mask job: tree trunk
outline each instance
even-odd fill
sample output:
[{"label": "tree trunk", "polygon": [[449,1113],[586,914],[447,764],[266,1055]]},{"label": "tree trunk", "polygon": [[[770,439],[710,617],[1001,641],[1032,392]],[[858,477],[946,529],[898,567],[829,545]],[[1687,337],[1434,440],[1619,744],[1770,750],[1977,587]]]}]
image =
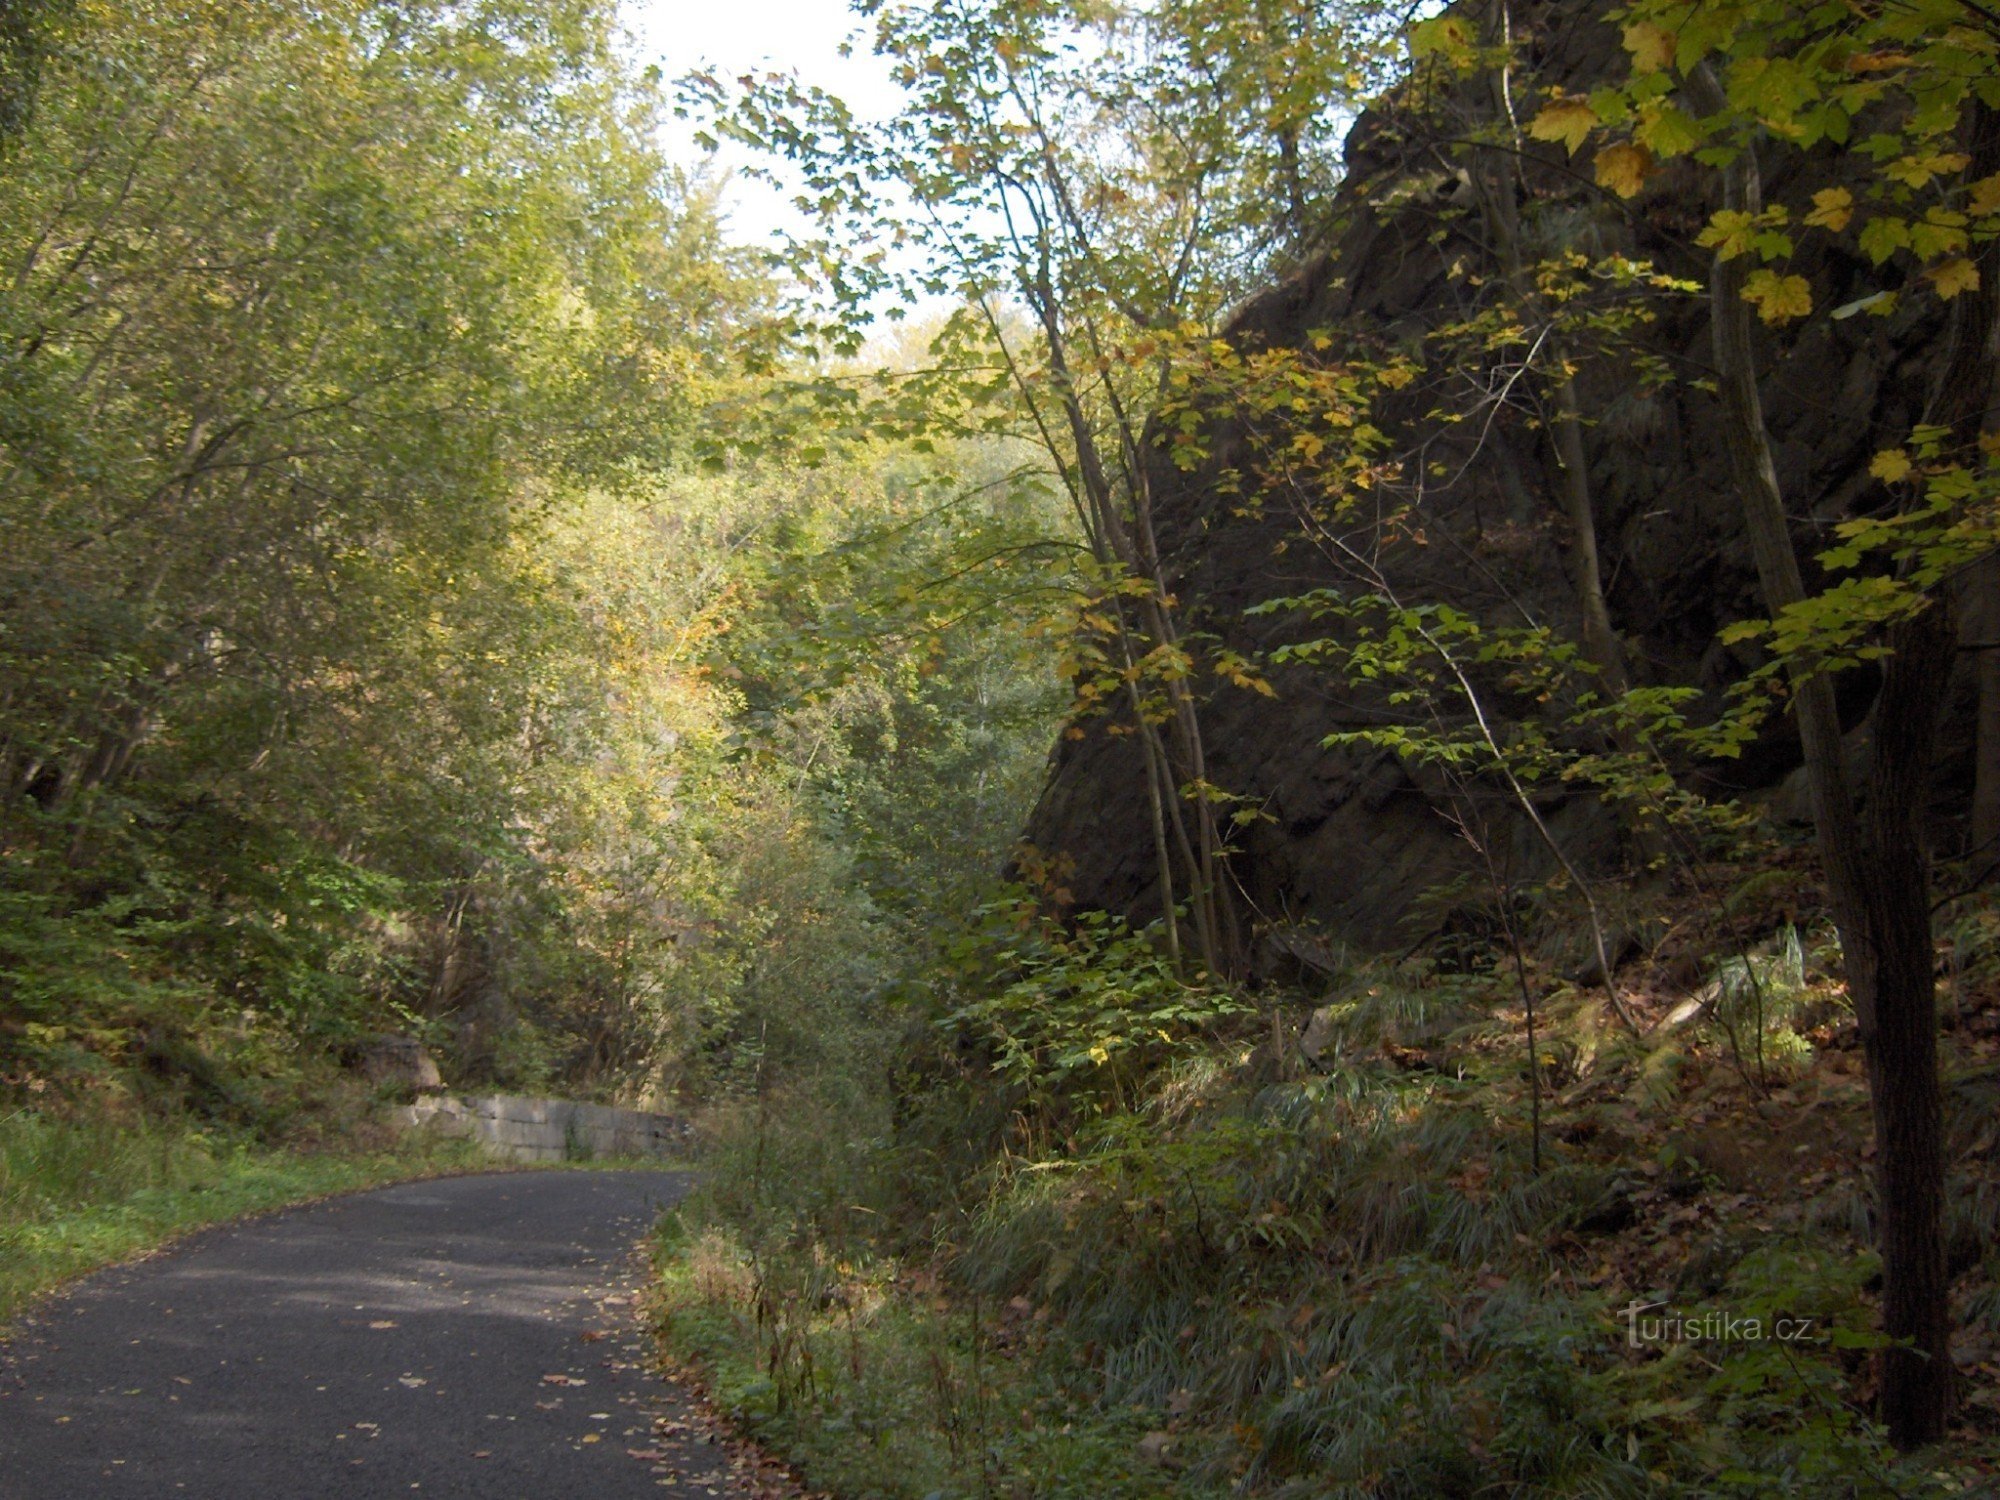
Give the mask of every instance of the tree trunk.
[{"label": "tree trunk", "polygon": [[[1621,697],[1630,686],[1623,648],[1612,626],[1603,587],[1601,559],[1583,437],[1583,419],[1567,342],[1553,329],[1559,316],[1542,301],[1529,277],[1516,186],[1524,143],[1511,105],[1510,58],[1490,76],[1494,108],[1510,138],[1511,153],[1484,151],[1485,167],[1473,174],[1473,181],[1515,310],[1524,323],[1549,322],[1548,384],[1556,406],[1556,420],[1546,423],[1561,476],[1563,505],[1573,553],[1573,581],[1585,655],[1597,670],[1604,695]],[[1501,3],[1491,24],[1493,46],[1511,48],[1511,19],[1506,4]]]},{"label": "tree trunk", "polygon": [[[1566,342],[1557,330],[1560,313],[1546,304],[1529,276],[1517,189],[1524,144],[1512,102],[1509,55],[1490,77],[1494,110],[1514,149],[1508,153],[1486,151],[1476,155],[1472,181],[1514,307],[1523,324],[1548,323],[1546,383],[1555,405],[1555,419],[1546,423],[1560,475],[1563,508],[1570,542],[1572,581],[1584,657],[1596,671],[1598,695],[1607,700],[1621,699],[1631,688],[1626,654],[1609,615],[1574,365]],[[1638,863],[1649,866],[1663,858],[1667,850],[1660,826],[1648,808],[1632,808],[1625,829]],[[1511,48],[1511,17],[1503,0],[1488,25],[1492,46]],[[1651,747],[1629,730],[1614,729],[1608,738],[1626,756],[1651,756]]]},{"label": "tree trunk", "polygon": [[1586,654],[1598,671],[1599,688],[1605,697],[1622,697],[1630,687],[1623,647],[1612,625],[1603,588],[1600,555],[1582,433],[1582,418],[1573,377],[1566,369],[1567,352],[1559,343],[1552,351],[1560,372],[1553,382],[1558,418],[1552,437],[1562,474],[1565,503],[1573,552],[1574,581]]},{"label": "tree trunk", "polygon": [[[1922,845],[1923,816],[1936,727],[1956,638],[1950,607],[1933,600],[1889,635],[1865,818],[1858,813],[1847,778],[1831,680],[1805,662],[1791,667],[1795,707],[1826,883],[1843,949],[1843,965],[1867,1062],[1876,1143],[1884,1333],[1893,1343],[1880,1356],[1880,1408],[1893,1443],[1906,1450],[1942,1437],[1955,1397],[1943,1239],[1943,1165],[1928,858]],[[1767,608],[1775,615],[1805,598],[1757,390],[1749,304],[1741,297],[1748,265],[1718,255],[1711,280],[1712,331],[1729,455]],[[1762,209],[1755,150],[1747,144],[1723,172],[1725,207],[1754,215]],[[1955,314],[1953,370],[1979,353],[1991,331],[1961,325],[1991,319],[1964,307]],[[1725,107],[1719,86],[1704,70],[1689,80],[1697,108],[1711,114]]]},{"label": "tree trunk", "polygon": [[[2000,555],[1988,555],[1968,569],[1960,589],[1960,630],[1973,646],[1976,695],[1974,779],[1966,847],[1971,878],[1983,884],[2000,868]],[[1996,361],[1985,410],[1978,419],[1982,434],[1990,443],[2000,432],[2000,361]]]},{"label": "tree trunk", "polygon": [[[1029,287],[1048,343],[1048,357],[1075,452],[1080,486],[1105,547],[1128,574],[1152,584],[1153,596],[1141,598],[1138,605],[1146,636],[1157,646],[1178,647],[1144,492],[1144,477],[1136,434],[1124,432],[1133,517],[1126,517],[1071,375],[1052,288],[1043,282]],[[1169,774],[1164,810],[1188,865],[1188,891],[1193,925],[1205,967],[1213,974],[1234,974],[1239,964],[1240,943],[1234,939],[1234,923],[1218,917],[1226,898],[1220,877],[1220,840],[1206,796],[1195,802],[1196,837],[1189,839],[1174,778]],[[1185,764],[1180,768],[1188,781],[1206,786],[1206,764],[1198,715],[1186,685],[1169,675],[1164,685]],[[1149,777],[1154,773],[1156,754],[1163,770],[1173,770],[1163,736],[1147,744]],[[1152,734],[1141,713],[1134,687],[1135,732],[1144,737]],[[1163,919],[1173,922],[1171,884],[1162,890]],[[1121,606],[1117,615],[1130,667],[1130,640]]]},{"label": "tree trunk", "polygon": [[1976,644],[1975,678],[1977,699],[1974,780],[1967,845],[1973,877],[1983,883],[2000,867],[2000,557],[1987,557],[1973,567],[1966,580],[1966,632]]},{"label": "tree trunk", "polygon": [[[1847,965],[1867,1062],[1877,1157],[1884,1332],[1899,1343],[1881,1355],[1880,1413],[1896,1445],[1905,1449],[1942,1438],[1955,1401],[1944,1235],[1944,1172],[1929,860],[1924,844],[1924,813],[1937,724],[1957,640],[1951,612],[1944,603],[1935,603],[1894,632],[1875,714],[1875,744],[1866,811],[1866,859],[1861,872],[1863,914],[1870,931],[1873,975],[1858,975]],[[1860,987],[1871,983],[1874,992],[1865,1006]]]}]

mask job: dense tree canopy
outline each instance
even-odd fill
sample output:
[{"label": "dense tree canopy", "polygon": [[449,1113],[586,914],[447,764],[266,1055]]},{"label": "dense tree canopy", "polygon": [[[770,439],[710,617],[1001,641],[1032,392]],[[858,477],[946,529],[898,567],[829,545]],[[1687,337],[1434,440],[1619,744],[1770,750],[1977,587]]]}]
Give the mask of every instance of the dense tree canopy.
[{"label": "dense tree canopy", "polygon": [[[374,1032],[419,1034],[454,1083],[586,1093],[703,1112],[712,1161],[688,1278],[760,1369],[741,1405],[780,1424],[835,1398],[810,1351],[842,1308],[852,1409],[799,1441],[881,1431],[856,1318],[868,1308],[893,1367],[937,1305],[969,1297],[970,1374],[930,1349],[942,1451],[910,1460],[935,1495],[1016,1462],[1049,1494],[1156,1494],[1160,1478],[1245,1492],[1959,1492],[1988,1460],[1996,1272],[1987,1013],[2000,998],[2000,672],[1994,409],[2000,397],[2000,30],[1979,6],[1474,0],[1406,13],[1332,0],[856,0],[903,108],[871,123],[804,78],[638,68],[607,0],[25,0],[0,7],[0,1080],[26,1112],[188,1113],[251,1132]],[[1616,1302],[1703,1288],[1836,1328],[1823,1347],[1696,1358],[1601,1338]],[[730,242],[724,182],[660,145],[671,110],[752,150],[798,193],[798,232],[766,254]],[[985,1431],[989,1353],[1022,1369],[1020,1437]],[[1415,871],[1390,920],[1340,927],[1367,880]],[[1832,1144],[1811,1199],[1773,1120]],[[1077,1422],[1037,1448],[1039,1402]]]}]

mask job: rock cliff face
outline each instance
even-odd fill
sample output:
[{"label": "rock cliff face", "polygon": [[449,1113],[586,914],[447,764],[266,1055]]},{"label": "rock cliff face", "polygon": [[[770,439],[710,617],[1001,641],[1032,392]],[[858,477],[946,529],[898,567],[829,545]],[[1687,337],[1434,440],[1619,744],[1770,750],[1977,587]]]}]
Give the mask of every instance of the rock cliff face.
[{"label": "rock cliff face", "polygon": [[[1716,642],[1722,625],[1762,612],[1721,444],[1704,295],[1648,293],[1653,316],[1624,349],[1599,345],[1576,375],[1608,606],[1636,682],[1693,684],[1715,694],[1744,672],[1750,656]],[[1335,938],[1371,948],[1400,947],[1423,935],[1423,895],[1468,870],[1467,852],[1436,784],[1390,755],[1326,751],[1328,733],[1381,720],[1385,705],[1353,695],[1328,673],[1291,668],[1274,675],[1275,700],[1227,686],[1210,692],[1202,711],[1213,782],[1253,799],[1271,816],[1242,833],[1232,867],[1258,917],[1321,926]],[[1349,139],[1347,186],[1332,208],[1326,251],[1290,279],[1241,307],[1227,333],[1240,347],[1306,347],[1312,333],[1331,334],[1334,349],[1422,349],[1429,334],[1464,317],[1497,265],[1467,174],[1490,169],[1441,137],[1466,138],[1487,91],[1463,84],[1423,111],[1397,100],[1361,120]],[[1430,373],[1378,415],[1427,487],[1418,501],[1425,543],[1389,545],[1382,565],[1402,596],[1447,602],[1491,622],[1530,614],[1577,635],[1578,612],[1543,372],[1531,372],[1469,422],[1443,423],[1426,414],[1445,403],[1471,408],[1467,390],[1445,390]],[[1781,477],[1803,540],[1871,500],[1870,456],[1905,440],[1937,378],[1936,315],[1914,305],[1892,317],[1831,317],[1827,311],[1878,289],[1880,273],[1820,242],[1793,265],[1812,282],[1816,312],[1763,350],[1763,392]],[[1151,475],[1163,552],[1189,625],[1250,653],[1283,640],[1284,621],[1247,613],[1258,602],[1340,582],[1338,569],[1300,540],[1296,506],[1277,494],[1247,507],[1224,477],[1256,468],[1243,424],[1218,419],[1202,466],[1184,473],[1160,454]],[[1159,912],[1141,762],[1133,741],[1096,723],[1059,745],[1027,838],[1072,867],[1066,883],[1080,903],[1149,919]],[[1705,286],[1709,258],[1694,242],[1712,207],[1700,169],[1672,163],[1629,202],[1599,191],[1558,146],[1536,146],[1524,164],[1521,212],[1537,260],[1570,247],[1595,258],[1617,252]],[[1558,3],[1527,14],[1533,84],[1585,91],[1620,67],[1619,39],[1598,8]],[[1739,762],[1690,770],[1726,791],[1776,786],[1798,760],[1782,725]],[[1599,803],[1582,797],[1549,801],[1545,813],[1584,858],[1613,859],[1616,839]],[[1545,868],[1545,855],[1519,826],[1505,838],[1518,873]],[[1845,709],[1861,721],[1872,686],[1860,677],[1844,684]],[[1780,171],[1766,170],[1770,202],[1805,197]],[[1637,377],[1643,359],[1672,376],[1655,385]]]}]

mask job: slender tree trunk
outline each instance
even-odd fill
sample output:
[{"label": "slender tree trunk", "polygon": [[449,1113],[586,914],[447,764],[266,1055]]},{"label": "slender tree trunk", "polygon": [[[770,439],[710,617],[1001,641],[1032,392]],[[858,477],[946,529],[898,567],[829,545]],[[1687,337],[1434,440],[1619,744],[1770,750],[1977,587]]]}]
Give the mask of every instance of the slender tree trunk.
[{"label": "slender tree trunk", "polygon": [[[1598,671],[1599,686],[1605,697],[1623,697],[1630,685],[1623,649],[1611,621],[1603,587],[1601,559],[1582,434],[1582,416],[1573,377],[1565,370],[1553,381],[1558,418],[1552,438],[1562,473],[1565,509],[1570,531],[1575,588],[1586,654]],[[1566,365],[1567,351],[1558,344],[1552,358]]]},{"label": "slender tree trunk", "polygon": [[[1583,419],[1570,356],[1564,340],[1553,332],[1548,340],[1549,364],[1548,384],[1556,404],[1556,420],[1548,425],[1560,473],[1563,505],[1572,544],[1573,582],[1586,656],[1597,669],[1606,695],[1621,696],[1630,685],[1623,649],[1612,626],[1604,593],[1594,507],[1582,434]],[[1485,151],[1486,167],[1474,179],[1508,291],[1521,318],[1529,323],[1552,318],[1528,277],[1516,187],[1521,136],[1511,102],[1508,61],[1490,76],[1495,109],[1516,150],[1513,155]],[[1496,7],[1493,42],[1503,48],[1511,45],[1511,22],[1505,2]]]},{"label": "slender tree trunk", "polygon": [[[1973,878],[1984,883],[2000,868],[2000,554],[1985,557],[1968,570],[1961,587],[1961,629],[1974,645],[1976,700],[1974,779],[1967,844]],[[2000,360],[1996,360],[1993,383],[1988,387],[1986,407],[1979,420],[1982,435],[1990,442],[2000,431]]]},{"label": "slender tree trunk", "polygon": [[[1139,602],[1145,632],[1157,646],[1178,647],[1178,634],[1172,623],[1137,460],[1129,461],[1134,516],[1127,518],[1080,400],[1067,360],[1052,289],[1045,284],[1035,288],[1061,404],[1076,456],[1079,483],[1103,542],[1121,568],[1152,585],[1152,596]],[[1203,797],[1195,806],[1195,832],[1191,842],[1182,821],[1178,786],[1169,773],[1163,812],[1173,827],[1189,865],[1188,882],[1194,929],[1204,963],[1211,973],[1232,973],[1236,944],[1225,945],[1225,924],[1218,919],[1220,848],[1211,805]],[[1206,769],[1199,719],[1185,684],[1170,677],[1164,684],[1188,780],[1206,787]],[[1148,743],[1148,776],[1155,774],[1154,754],[1171,771],[1164,744]],[[1151,732],[1141,715],[1134,692],[1135,731],[1144,737]],[[1162,892],[1163,904],[1172,905],[1171,883]],[[1120,630],[1129,638],[1120,609]]]},{"label": "slender tree trunk", "polygon": [[[1944,1170],[1929,861],[1923,824],[1937,723],[1955,650],[1956,633],[1949,605],[1938,601],[1891,634],[1891,649],[1876,710],[1874,758],[1865,813],[1867,859],[1860,872],[1864,913],[1871,929],[1874,991],[1867,1006],[1855,995],[1868,1071],[1877,1156],[1884,1331],[1901,1346],[1883,1351],[1880,1412],[1894,1442],[1905,1449],[1942,1438],[1956,1399],[1944,1233]],[[1857,979],[1850,964],[1850,993]]]},{"label": "slender tree trunk", "polygon": [[1168,843],[1165,799],[1173,794],[1172,779],[1155,734],[1145,722],[1141,700],[1133,676],[1129,636],[1122,632],[1122,610],[1120,648],[1127,674],[1127,698],[1134,722],[1134,732],[1139,741],[1145,762],[1149,814],[1164,929],[1170,960],[1177,975],[1182,974],[1183,962],[1172,859]]},{"label": "slender tree trunk", "polygon": [[1966,583],[1968,605],[1965,629],[1977,646],[1974,671],[1977,697],[1974,779],[1968,845],[1973,875],[1983,883],[2000,867],[2000,556],[1985,558],[1970,571]]},{"label": "slender tree trunk", "polygon": [[[1583,436],[1583,415],[1575,378],[1575,366],[1565,340],[1552,328],[1559,314],[1545,305],[1528,275],[1517,188],[1523,140],[1511,97],[1510,56],[1490,76],[1494,111],[1516,150],[1511,154],[1485,151],[1483,169],[1473,172],[1473,182],[1508,291],[1523,322],[1548,322],[1546,384],[1555,404],[1555,419],[1547,425],[1560,476],[1562,504],[1570,542],[1572,583],[1585,659],[1595,668],[1600,696],[1610,701],[1623,697],[1631,688],[1625,651],[1611,620],[1606,597],[1594,503]],[[1639,864],[1652,865],[1666,853],[1662,830],[1644,807],[1630,809],[1624,830]],[[1504,49],[1511,47],[1511,21],[1507,4],[1501,0],[1488,27],[1493,44]],[[1615,729],[1609,737],[1615,748],[1629,756],[1650,755],[1650,747],[1630,730]]]},{"label": "slender tree trunk", "polygon": [[[1893,1342],[1880,1356],[1880,1408],[1892,1441],[1905,1450],[1942,1437],[1955,1400],[1943,1236],[1943,1157],[1928,859],[1923,846],[1925,794],[1956,631],[1948,603],[1933,602],[1889,633],[1865,816],[1858,813],[1846,773],[1831,680],[1806,664],[1793,669],[1794,702],[1827,888],[1843,947],[1843,964],[1867,1062],[1875,1137],[1883,1275],[1883,1331]],[[1742,297],[1747,261],[1717,257],[1711,283],[1713,334],[1727,444],[1766,605],[1775,614],[1805,599],[1804,587],[1778,484],[1757,388],[1749,306]],[[1968,373],[1985,375],[1974,388],[1982,401],[1990,379],[1990,286],[1954,312],[1953,350],[1944,389],[1962,391]],[[1725,207],[1754,215],[1762,209],[1755,150],[1747,146],[1723,171]],[[1689,80],[1698,108],[1711,113],[1723,108],[1720,88],[1705,71]]]},{"label": "slender tree trunk", "polygon": [[[1974,777],[1965,848],[1973,880],[1984,883],[2000,869],[2000,552],[1984,557],[1967,569],[1960,583],[1957,602],[1961,636],[1974,650],[1975,720]],[[1981,441],[1981,459],[2000,437],[2000,356],[1988,346],[1984,408],[1969,420],[1977,425]],[[1979,294],[1989,304],[1987,318],[1993,318],[1992,305],[2000,302],[2000,288],[1986,284],[1994,274],[1991,255],[1985,257]]]}]

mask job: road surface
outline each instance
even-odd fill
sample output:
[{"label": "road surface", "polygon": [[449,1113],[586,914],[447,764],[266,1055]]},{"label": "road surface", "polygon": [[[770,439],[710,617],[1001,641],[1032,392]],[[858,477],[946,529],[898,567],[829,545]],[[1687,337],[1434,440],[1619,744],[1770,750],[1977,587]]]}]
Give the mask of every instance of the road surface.
[{"label": "road surface", "polygon": [[635,1247],[661,1210],[687,1191],[687,1175],[661,1171],[541,1171],[431,1180],[357,1194],[206,1232],[160,1257],[96,1275],[38,1309],[0,1355],[0,1496],[10,1500],[189,1497],[205,1500],[547,1500],[752,1495],[677,1392],[650,1371],[635,1299],[643,1278]]}]

